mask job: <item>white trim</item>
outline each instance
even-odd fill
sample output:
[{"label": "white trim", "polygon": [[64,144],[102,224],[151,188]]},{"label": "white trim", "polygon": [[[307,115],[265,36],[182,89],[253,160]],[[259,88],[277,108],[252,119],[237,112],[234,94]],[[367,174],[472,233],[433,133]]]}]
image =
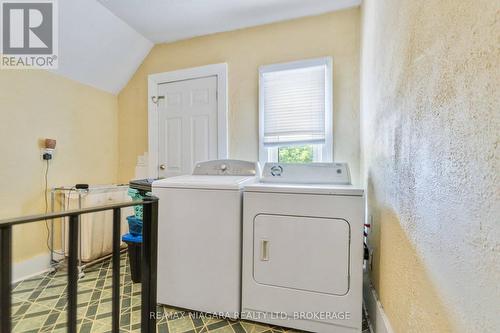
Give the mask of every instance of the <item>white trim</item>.
[{"label": "white trim", "polygon": [[228,159],[228,153],[228,82],[227,78],[228,72],[228,67],[226,63],[214,64],[198,67],[190,68],[167,72],[148,75],[148,146],[149,158],[148,169],[149,177],[158,178],[158,137],[159,133],[158,124],[159,126],[158,118],[157,105],[152,102],[152,97],[158,95],[158,85],[170,82],[193,79],[210,76],[217,76],[218,124],[218,159]]},{"label": "white trim", "polygon": [[264,116],[264,99],[261,97],[264,95],[263,86],[263,74],[269,72],[294,69],[317,66],[326,66],[326,71],[325,90],[326,94],[325,99],[325,127],[326,141],[323,146],[322,157],[322,162],[333,162],[333,61],[332,57],[324,57],[322,58],[317,58],[284,63],[275,64],[260,66],[259,69],[259,162],[262,164],[268,161],[268,148],[265,148],[263,144],[264,132],[264,126],[263,122]]},{"label": "white trim", "polygon": [[364,278],[363,295],[364,303],[368,316],[371,333],[394,333],[394,332],[388,318],[385,313],[383,307],[378,298],[378,296],[375,290],[372,286],[369,279],[369,276],[365,271]]},{"label": "white trim", "polygon": [[[12,277],[13,283],[15,283],[28,278],[45,273],[51,270],[50,259],[51,261],[50,253],[44,253],[23,261],[13,264]],[[54,256],[54,260],[59,260],[64,257],[56,254]],[[57,252],[62,252],[62,250],[57,250]]]},{"label": "white trim", "polygon": [[324,60],[326,64],[326,101],[325,103],[326,107],[325,122],[326,142],[323,148],[322,157],[322,161],[333,162],[333,97],[333,61],[332,57],[325,57]]}]

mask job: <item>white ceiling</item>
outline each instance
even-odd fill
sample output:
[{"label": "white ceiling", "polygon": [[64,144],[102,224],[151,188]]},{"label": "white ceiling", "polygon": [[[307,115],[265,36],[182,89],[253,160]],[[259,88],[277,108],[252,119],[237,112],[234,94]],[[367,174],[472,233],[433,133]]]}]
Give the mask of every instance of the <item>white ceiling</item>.
[{"label": "white ceiling", "polygon": [[96,1],[92,0],[66,0],[58,1],[59,9],[59,68],[53,72],[99,89],[115,94],[124,87],[153,46],[153,43],[144,37]]},{"label": "white ceiling", "polygon": [[97,0],[111,11],[148,39],[156,43],[173,41],[202,35],[248,27],[300,17],[314,15],[360,5],[361,0]]},{"label": "white ceiling", "polygon": [[127,83],[155,43],[166,42],[258,25],[300,17],[314,15],[359,5],[362,0],[97,0],[59,0],[59,68],[53,72],[80,82],[114,94],[118,93]]}]

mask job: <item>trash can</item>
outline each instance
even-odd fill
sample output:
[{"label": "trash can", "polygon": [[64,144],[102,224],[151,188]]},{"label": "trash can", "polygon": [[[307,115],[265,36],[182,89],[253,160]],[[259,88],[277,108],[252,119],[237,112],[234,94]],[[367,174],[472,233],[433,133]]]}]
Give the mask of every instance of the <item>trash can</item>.
[{"label": "trash can", "polygon": [[137,283],[141,282],[141,263],[142,241],[142,235],[135,236],[129,233],[122,236],[122,241],[126,243],[128,247],[128,253],[129,263],[131,274],[131,278],[134,283]]},{"label": "trash can", "polygon": [[139,218],[133,215],[128,217],[127,218],[127,219],[129,227],[129,233],[133,236],[137,236],[142,235],[143,222],[142,219]]}]

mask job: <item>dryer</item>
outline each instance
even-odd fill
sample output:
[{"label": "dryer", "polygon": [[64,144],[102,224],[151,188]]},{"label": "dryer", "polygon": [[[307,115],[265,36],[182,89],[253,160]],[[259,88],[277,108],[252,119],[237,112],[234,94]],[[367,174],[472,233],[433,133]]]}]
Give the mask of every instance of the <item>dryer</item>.
[{"label": "dryer", "polygon": [[290,164],[266,163],[260,183],[246,185],[244,193],[242,296],[242,318],[287,327],[322,333],[341,332],[361,332],[362,316],[362,274],[363,252],[363,228],[365,211],[364,190],[351,186],[348,164],[334,163]]},{"label": "dryer", "polygon": [[254,181],[259,172],[257,163],[233,160],[218,160],[198,163],[195,167],[192,175],[173,177],[153,182],[153,194],[159,198],[158,249],[158,277],[157,298],[159,303],[189,309],[235,318],[239,316],[241,308],[241,245],[242,223],[242,191],[244,185]]}]

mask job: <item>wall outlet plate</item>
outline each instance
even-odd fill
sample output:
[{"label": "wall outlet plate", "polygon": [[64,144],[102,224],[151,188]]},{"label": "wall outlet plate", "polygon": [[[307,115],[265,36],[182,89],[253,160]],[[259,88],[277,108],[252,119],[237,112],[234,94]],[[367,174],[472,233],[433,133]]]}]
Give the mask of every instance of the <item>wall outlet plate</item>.
[{"label": "wall outlet plate", "polygon": [[[40,150],[40,154],[41,158],[43,161],[47,160],[51,160],[53,159],[55,155],[55,151],[54,149],[42,148]],[[50,156],[50,158],[47,157]]]},{"label": "wall outlet plate", "polygon": [[373,215],[369,215],[368,218],[368,225],[369,223],[370,227],[365,227],[365,231],[367,235],[370,235],[371,231],[373,228],[373,224],[374,218],[373,220]]},{"label": "wall outlet plate", "polygon": [[369,258],[368,262],[369,270],[372,271],[373,269],[373,254],[374,250],[375,249],[369,248]]}]

